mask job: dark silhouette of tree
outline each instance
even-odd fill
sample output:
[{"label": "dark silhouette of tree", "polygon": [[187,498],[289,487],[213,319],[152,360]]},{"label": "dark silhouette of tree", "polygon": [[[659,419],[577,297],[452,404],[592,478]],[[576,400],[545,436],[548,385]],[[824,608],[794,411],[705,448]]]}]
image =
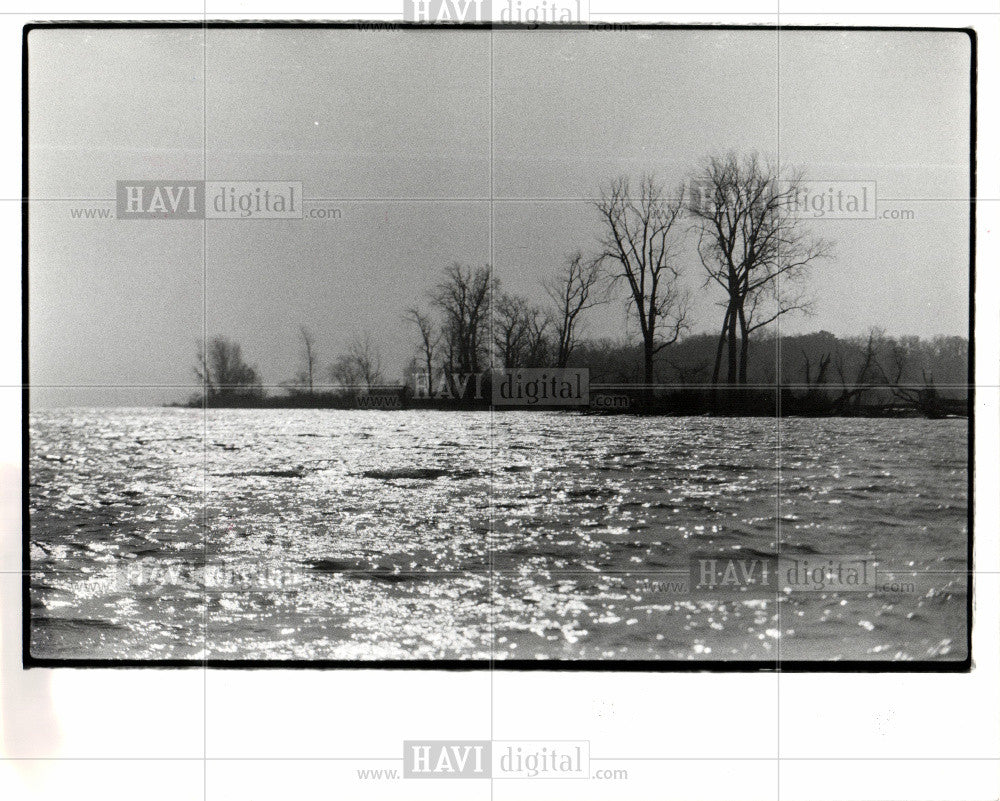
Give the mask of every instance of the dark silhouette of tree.
[{"label": "dark silhouette of tree", "polygon": [[[521,297],[503,293],[493,302],[493,321],[492,325],[495,363],[495,368],[541,367],[549,365],[551,348],[547,334],[550,324],[549,316],[543,310]],[[499,288],[499,281],[494,285]]]},{"label": "dark silhouette of tree", "polygon": [[314,337],[307,327],[301,326],[299,330],[299,334],[301,341],[301,356],[302,368],[297,374],[294,380],[285,386],[289,388],[291,392],[298,393],[303,391],[311,397],[314,393],[314,382],[318,368],[318,357]]},{"label": "dark silhouette of tree", "polygon": [[368,331],[353,337],[348,348],[348,358],[351,359],[356,368],[356,372],[360,381],[369,389],[378,384],[382,381],[381,366],[381,352]]},{"label": "dark silhouette of tree", "polygon": [[552,360],[551,355],[552,346],[547,332],[551,322],[550,316],[544,311],[536,306],[529,306],[524,313],[526,334],[524,352],[521,360],[524,367],[543,367],[550,366]]},{"label": "dark silhouette of tree", "polygon": [[[872,414],[908,407],[922,413],[964,414],[968,397],[967,376],[968,343],[963,337],[937,337],[930,341],[912,337],[892,337],[877,329],[859,337],[839,338],[826,331],[797,335],[783,334],[780,340],[770,333],[756,339],[750,357],[750,372],[763,383],[776,382],[778,374],[795,399],[787,406],[809,414]],[[589,367],[591,383],[637,384],[642,381],[642,345],[608,339],[582,339],[569,362],[570,367]],[[717,345],[716,333],[690,335],[657,355],[656,369],[678,384],[690,386],[708,382]],[[928,401],[936,397],[935,406]]]},{"label": "dark silhouette of tree", "polygon": [[215,336],[206,343],[199,341],[197,345],[197,361],[194,370],[198,380],[203,386],[205,398],[209,400],[216,400],[260,397],[263,393],[261,380],[257,371],[244,360],[241,347],[238,343],[222,336]]},{"label": "dark silhouette of tree", "polygon": [[496,282],[492,279],[489,266],[474,268],[455,263],[446,268],[444,279],[431,291],[431,303],[442,313],[442,329],[445,346],[444,367],[452,393],[457,390],[453,377],[456,372],[463,374],[477,373],[481,370],[489,350],[489,304],[491,293],[495,294]]},{"label": "dark silhouette of tree", "polygon": [[723,351],[727,354],[727,382],[747,384],[749,346],[752,334],[792,310],[808,310],[808,303],[797,283],[811,263],[828,255],[830,246],[822,240],[810,236],[795,213],[794,202],[802,181],[800,174],[782,181],[776,170],[753,155],[742,158],[730,153],[725,159],[712,158],[695,183],[700,191],[693,194],[690,206],[699,233],[698,252],[707,275],[706,285],[718,285],[725,292],[723,325],[720,332],[712,378],[713,385],[719,381]]},{"label": "dark silhouette of tree", "polygon": [[361,388],[369,389],[380,384],[382,380],[380,352],[369,332],[354,336],[349,343],[347,353],[337,357],[329,368],[329,374],[332,381],[340,385],[350,395],[357,395]]},{"label": "dark silhouette of tree", "polygon": [[893,395],[896,399],[901,400],[930,417],[936,417],[941,416],[942,399],[935,385],[933,375],[924,370],[922,374],[922,385],[916,386],[900,384],[894,384],[891,389]]},{"label": "dark silhouette of tree", "polygon": [[597,206],[602,222],[601,251],[598,257],[600,263],[609,266],[612,283],[624,282],[628,288],[628,306],[638,318],[643,342],[643,375],[646,385],[653,384],[654,356],[666,346],[675,343],[687,327],[689,297],[680,285],[680,270],[677,263],[681,234],[679,222],[683,208],[683,190],[671,199],[652,176],[644,176],[633,196],[628,177],[619,177],[604,190]]},{"label": "dark silhouette of tree", "polygon": [[828,406],[828,397],[824,389],[827,382],[829,369],[834,355],[828,351],[820,354],[815,364],[816,368],[813,372],[813,363],[806,348],[800,348],[803,361],[803,374],[806,390],[802,399],[802,408],[807,412],[821,411]]},{"label": "dark silhouette of tree", "polygon": [[641,345],[624,341],[604,338],[596,340],[584,340],[575,348],[567,366],[572,367],[585,367],[589,369],[591,382],[622,384],[638,383],[642,382],[643,358]]},{"label": "dark silhouette of tree", "polygon": [[939,415],[940,396],[934,382],[933,372],[929,373],[926,368],[921,369],[921,379],[918,385],[906,380],[905,376],[916,352],[920,346],[919,339],[915,337],[903,337],[896,339],[885,336],[883,332],[873,329],[879,338],[875,356],[877,371],[883,383],[889,387],[892,397],[920,411],[930,417],[935,417]]},{"label": "dark silhouette of tree", "polygon": [[827,375],[831,360],[831,354],[827,353],[820,356],[815,374],[812,373],[811,364],[807,351],[802,349],[804,381],[808,389],[812,391],[816,388],[826,383]]},{"label": "dark silhouette of tree", "polygon": [[510,368],[523,366],[529,337],[529,318],[526,300],[503,293],[493,302],[493,339],[497,363],[496,368]]},{"label": "dark silhouette of tree", "polygon": [[331,382],[339,385],[349,395],[356,395],[362,381],[356,361],[350,355],[340,355],[335,358],[328,371]]},{"label": "dark silhouette of tree", "polygon": [[601,278],[600,259],[585,260],[583,253],[577,252],[571,256],[558,275],[543,282],[544,289],[553,302],[555,308],[553,316],[554,330],[555,367],[565,368],[577,342],[581,314],[588,309],[606,301],[606,296],[598,292],[598,285]]},{"label": "dark silhouette of tree", "polygon": [[427,390],[430,397],[434,397],[433,374],[435,353],[441,339],[441,335],[430,316],[412,307],[406,311],[404,318],[417,326],[420,338],[420,344],[427,376]]},{"label": "dark silhouette of tree", "polygon": [[[890,343],[882,329],[874,327],[869,330],[862,348],[857,340],[847,342],[848,347],[838,349],[834,360],[834,364],[840,383],[840,393],[834,402],[837,408],[846,411],[857,411],[868,393],[880,387],[886,387],[890,382],[879,357]],[[904,365],[900,364],[900,376]]]}]

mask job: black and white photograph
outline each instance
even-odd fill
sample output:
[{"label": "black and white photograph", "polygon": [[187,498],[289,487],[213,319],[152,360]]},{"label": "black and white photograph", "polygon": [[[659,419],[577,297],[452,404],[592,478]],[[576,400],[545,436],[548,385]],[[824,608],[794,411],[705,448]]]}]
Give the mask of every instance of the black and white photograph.
[{"label": "black and white photograph", "polygon": [[55,5],[17,0],[0,15],[0,235],[9,256],[0,284],[0,798],[18,801],[517,801],[996,801],[1000,791],[1000,239],[1000,25],[997,1],[874,0],[832,8],[819,0],[701,4],[572,0],[309,0],[279,8],[261,0]]},{"label": "black and white photograph", "polygon": [[31,660],[109,660],[553,663],[816,663],[852,661],[968,666],[971,204],[937,199],[964,196],[970,184],[971,37],[964,31],[783,30],[779,60],[774,29],[433,28],[41,27],[27,33],[29,196],[91,199],[28,205],[30,603],[27,650]]}]

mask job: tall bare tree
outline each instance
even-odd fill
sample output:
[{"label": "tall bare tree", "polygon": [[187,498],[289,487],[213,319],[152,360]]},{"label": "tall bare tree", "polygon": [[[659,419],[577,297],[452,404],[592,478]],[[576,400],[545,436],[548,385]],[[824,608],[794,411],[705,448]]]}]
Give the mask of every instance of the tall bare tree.
[{"label": "tall bare tree", "polygon": [[553,321],[555,330],[555,366],[565,368],[577,342],[581,314],[588,309],[606,301],[606,297],[597,291],[601,275],[600,259],[585,259],[582,253],[578,252],[571,256],[557,275],[542,282],[554,305]]},{"label": "tall bare tree", "polygon": [[782,180],[777,169],[763,162],[755,155],[742,157],[730,154],[724,158],[712,158],[695,183],[700,189],[689,206],[699,232],[698,252],[707,276],[706,285],[718,285],[725,293],[722,305],[725,310],[717,347],[712,382],[719,383],[723,350],[727,355],[727,383],[747,384],[748,357],[751,334],[789,312],[808,309],[808,304],[798,283],[812,262],[829,255],[830,244],[807,233],[795,212],[795,201],[802,179],[797,173]]},{"label": "tall bare tree", "polygon": [[528,302],[523,299],[504,293],[493,302],[493,342],[499,368],[522,367],[529,333],[529,321],[527,311]]},{"label": "tall bare tree", "polygon": [[449,384],[454,392],[453,374],[457,372],[468,374],[479,372],[489,349],[489,309],[491,294],[495,292],[496,283],[491,277],[489,266],[474,268],[455,263],[446,268],[444,279],[431,292],[431,302],[442,314],[442,326],[445,345],[445,369]]},{"label": "tall bare tree", "polygon": [[303,368],[301,376],[301,382],[310,396],[314,391],[314,375],[317,368],[318,359],[314,337],[307,327],[303,326],[298,330],[302,341],[302,358]]},{"label": "tall bare tree", "polygon": [[668,196],[653,176],[644,176],[633,194],[628,177],[619,177],[604,190],[597,206],[603,225],[599,263],[610,265],[612,283],[625,282],[629,292],[629,307],[637,316],[643,341],[643,381],[650,386],[653,381],[654,356],[663,348],[677,341],[686,327],[690,305],[689,298],[679,281],[681,274],[678,262],[682,233],[679,221],[684,207],[682,189],[673,197]]},{"label": "tall bare tree", "polygon": [[550,316],[544,311],[536,306],[529,306],[524,313],[526,335],[524,351],[521,360],[524,367],[545,367],[551,364],[550,354],[551,346],[547,333],[551,320]]},{"label": "tall bare tree", "polygon": [[434,396],[433,378],[434,356],[441,339],[441,333],[436,327],[429,315],[412,307],[406,311],[404,316],[406,320],[415,324],[418,328],[420,339],[420,344],[427,376],[427,390],[430,397]]}]

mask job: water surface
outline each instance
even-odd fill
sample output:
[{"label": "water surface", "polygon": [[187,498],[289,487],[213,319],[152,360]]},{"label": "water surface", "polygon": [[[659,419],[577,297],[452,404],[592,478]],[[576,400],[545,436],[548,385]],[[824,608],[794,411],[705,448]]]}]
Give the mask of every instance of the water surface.
[{"label": "water surface", "polygon": [[[559,412],[490,412],[286,410],[78,409],[38,412],[31,415],[32,654],[64,658],[421,659],[795,659],[952,660],[966,657],[967,422],[963,420],[869,419],[735,419],[598,416]],[[772,597],[709,597],[676,590],[694,553],[773,554],[866,554],[893,568],[909,587],[895,593],[778,593]]]}]

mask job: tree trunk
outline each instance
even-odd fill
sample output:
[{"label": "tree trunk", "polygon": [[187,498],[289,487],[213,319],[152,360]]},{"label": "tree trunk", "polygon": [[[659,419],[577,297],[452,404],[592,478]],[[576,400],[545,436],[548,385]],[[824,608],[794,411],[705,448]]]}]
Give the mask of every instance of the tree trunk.
[{"label": "tree trunk", "polygon": [[712,382],[713,386],[718,384],[719,376],[721,368],[722,355],[726,340],[727,333],[731,318],[732,306],[730,305],[727,310],[719,337],[712,376]]},{"label": "tree trunk", "polygon": [[565,368],[568,360],[568,342],[569,334],[567,324],[564,318],[562,326],[559,332],[559,336],[557,356],[557,368]]},{"label": "tree trunk", "polygon": [[[728,366],[727,377],[727,383],[733,385],[737,383],[738,376],[737,367],[737,348],[736,325],[735,314],[730,314],[730,319],[727,343],[727,362]],[[743,313],[740,308],[739,313]]]},{"label": "tree trunk", "polygon": [[648,410],[652,405],[654,395],[653,382],[653,366],[654,348],[652,342],[646,341],[644,344],[644,383],[643,396]]},{"label": "tree trunk", "polygon": [[747,370],[749,345],[748,326],[742,306],[739,310],[739,319],[741,334],[739,365],[739,382],[742,386],[747,384]]}]

